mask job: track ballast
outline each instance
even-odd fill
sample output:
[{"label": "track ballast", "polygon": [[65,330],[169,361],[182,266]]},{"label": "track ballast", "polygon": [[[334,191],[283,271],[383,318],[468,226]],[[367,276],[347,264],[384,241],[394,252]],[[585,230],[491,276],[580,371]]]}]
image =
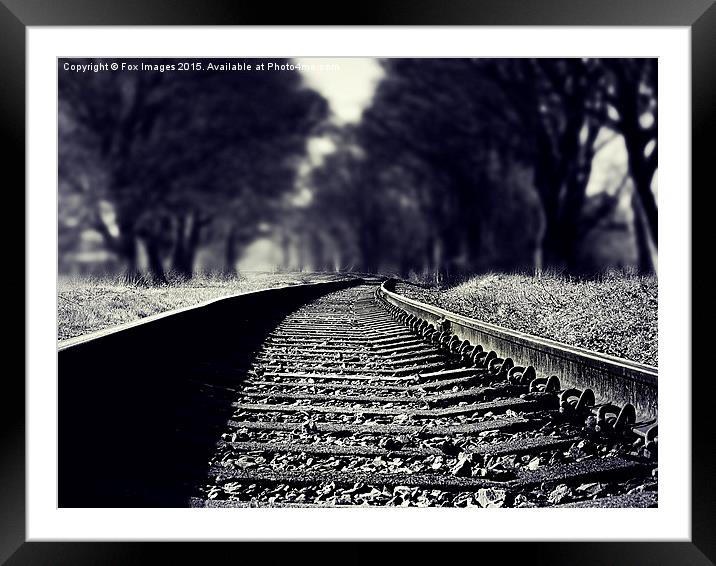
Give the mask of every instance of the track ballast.
[{"label": "track ballast", "polygon": [[515,367],[513,361],[451,338],[448,333],[416,321],[396,308],[376,300],[374,285],[363,285],[328,294],[298,309],[279,324],[256,353],[248,374],[235,388],[234,412],[218,442],[205,485],[199,486],[191,505],[212,507],[291,506],[541,507],[546,506],[646,507],[657,505],[656,441],[639,433],[639,424],[629,407],[595,406],[591,391],[561,390],[558,378],[537,377],[531,367]]}]

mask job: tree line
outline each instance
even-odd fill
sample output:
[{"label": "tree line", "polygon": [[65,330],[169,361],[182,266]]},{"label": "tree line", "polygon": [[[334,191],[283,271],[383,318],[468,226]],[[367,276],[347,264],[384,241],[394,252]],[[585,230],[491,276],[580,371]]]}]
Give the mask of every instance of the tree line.
[{"label": "tree line", "polygon": [[[165,283],[167,268],[185,277],[192,277],[197,251],[207,241],[223,241],[226,273],[233,273],[242,247],[275,222],[282,198],[293,188],[296,165],[305,154],[305,141],[329,114],[326,100],[316,92],[304,87],[298,72],[227,72],[207,69],[207,61],[197,60],[204,70],[195,70],[197,65],[178,73],[157,70],[85,73],[63,71],[63,61],[59,60],[59,168],[60,208],[61,244],[76,245],[79,230],[89,227],[101,235],[105,247],[124,262],[130,279],[139,275],[138,252],[144,250],[148,278],[155,283]],[[155,70],[172,60],[153,60]]]},{"label": "tree line", "polygon": [[[652,184],[657,167],[657,64],[655,59],[389,59],[382,62],[386,73],[360,123],[333,133],[337,150],[310,177],[314,195],[310,210],[301,214],[329,220],[312,223],[311,246],[320,266],[328,255],[333,262],[372,272],[384,267],[406,275],[412,271],[432,273],[439,279],[490,270],[554,269],[577,274],[601,267],[585,264],[582,251],[595,231],[621,230],[622,245],[635,247],[637,265],[642,272],[653,272],[653,255],[657,247],[657,206]],[[627,178],[615,179],[616,192],[587,195],[594,155],[615,137],[621,137],[628,155]],[[626,227],[615,221],[625,184],[633,186],[631,227]]]},{"label": "tree line", "polygon": [[[658,114],[657,61],[653,59],[389,59],[381,61],[385,73],[359,123],[337,126],[322,95],[306,87],[299,72],[229,72],[209,70],[76,73],[64,71],[59,60],[59,140],[60,248],[76,249],[81,232],[91,229],[134,279],[142,268],[152,283],[165,283],[168,269],[188,279],[194,274],[198,251],[209,245],[223,249],[223,272],[233,275],[244,248],[259,237],[271,238],[283,252],[283,268],[424,274],[442,281],[484,271],[551,269],[579,274],[604,267],[604,259],[584,259],[597,238],[631,250],[640,272],[653,272],[658,243],[658,210],[654,188],[658,162]],[[595,156],[609,143],[622,143],[627,156],[625,171],[609,167],[610,190],[588,192]],[[335,149],[316,166],[306,169],[307,141],[316,135],[331,139]],[[295,199],[298,190],[310,195],[309,199]],[[155,69],[172,61],[157,59]],[[98,61],[71,61],[90,65]]]}]

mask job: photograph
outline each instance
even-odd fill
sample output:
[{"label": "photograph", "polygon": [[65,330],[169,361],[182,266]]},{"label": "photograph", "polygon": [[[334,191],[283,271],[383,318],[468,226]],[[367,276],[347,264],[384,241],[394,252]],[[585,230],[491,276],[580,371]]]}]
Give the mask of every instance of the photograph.
[{"label": "photograph", "polygon": [[658,447],[658,88],[658,57],[340,57],[321,58],[57,57],[57,508],[90,508],[647,508],[659,506]]}]

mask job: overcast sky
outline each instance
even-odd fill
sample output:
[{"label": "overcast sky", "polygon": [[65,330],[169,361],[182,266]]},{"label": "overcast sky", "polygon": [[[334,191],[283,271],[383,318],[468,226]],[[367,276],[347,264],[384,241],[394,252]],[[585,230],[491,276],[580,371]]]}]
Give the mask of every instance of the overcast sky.
[{"label": "overcast sky", "polygon": [[383,74],[382,69],[376,59],[364,58],[299,58],[295,60],[301,64],[318,66],[330,64],[334,69],[337,64],[339,70],[315,70],[302,72],[307,84],[319,92],[329,101],[334,118],[337,123],[342,124],[357,122],[366,106],[370,103],[376,86]]}]

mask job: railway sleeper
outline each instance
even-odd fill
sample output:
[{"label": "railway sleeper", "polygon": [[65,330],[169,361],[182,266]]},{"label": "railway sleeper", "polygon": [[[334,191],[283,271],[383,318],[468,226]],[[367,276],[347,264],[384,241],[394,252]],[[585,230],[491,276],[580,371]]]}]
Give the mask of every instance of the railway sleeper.
[{"label": "railway sleeper", "polygon": [[290,382],[284,381],[268,381],[253,379],[244,383],[245,387],[271,386],[278,391],[293,392],[308,389],[324,390],[326,393],[337,390],[355,390],[378,393],[383,392],[387,394],[394,392],[404,392],[417,395],[424,394],[430,391],[437,391],[445,389],[459,389],[473,386],[479,378],[479,374],[475,374],[464,377],[421,382],[416,381],[414,385],[395,385],[396,381],[391,381],[390,384],[374,385],[375,381],[370,381],[366,384],[342,381],[337,383],[323,380],[294,381]]},{"label": "railway sleeper", "polygon": [[517,431],[538,429],[546,424],[547,420],[543,418],[527,418],[519,416],[515,416],[502,419],[460,424],[427,426],[423,424],[340,423],[329,422],[291,421],[271,422],[265,421],[229,420],[227,424],[228,429],[265,430],[276,430],[300,432],[357,434],[361,433],[391,435],[416,435],[427,438],[433,436],[452,436],[458,434],[479,434],[486,431]]},{"label": "railway sleeper", "polygon": [[331,401],[347,403],[376,403],[409,404],[420,405],[424,408],[434,408],[462,401],[467,402],[483,401],[502,396],[509,396],[517,390],[516,386],[508,385],[504,388],[486,387],[475,387],[444,393],[416,395],[409,396],[405,390],[403,396],[389,395],[361,395],[326,393],[294,392],[284,392],[279,390],[265,389],[254,391],[243,390],[241,394],[245,397],[251,399],[257,398],[291,400]]},{"label": "railway sleeper", "polygon": [[496,488],[519,490],[536,486],[548,482],[556,485],[580,482],[614,481],[651,476],[651,467],[642,463],[615,457],[606,457],[535,469],[519,468],[512,478],[501,481],[479,477],[462,477],[453,475],[428,473],[376,473],[336,471],[276,471],[245,469],[227,469],[219,467],[212,467],[207,474],[218,482],[237,481],[256,483],[278,483],[303,485],[313,483],[331,483],[339,485],[353,485],[357,483],[370,483],[388,486],[405,486],[449,490],[475,490],[487,488]]},{"label": "railway sleeper", "polygon": [[511,398],[444,408],[408,410],[401,408],[369,407],[313,405],[254,403],[245,403],[235,402],[230,405],[238,410],[249,411],[255,411],[264,413],[273,412],[305,412],[309,409],[311,413],[336,413],[393,416],[403,415],[409,418],[422,419],[429,419],[460,415],[482,415],[489,412],[498,413],[508,411],[532,411],[547,410],[556,406],[556,400],[553,396],[547,395],[542,398],[533,400]]},{"label": "railway sleeper", "polygon": [[[386,448],[379,445],[346,445],[316,442],[309,443],[301,442],[227,442],[223,440],[216,444],[220,448],[227,448],[237,451],[274,452],[333,455],[394,456],[399,457],[422,456],[444,456],[448,454],[456,455],[454,450],[448,450],[439,446],[399,447],[394,443],[387,443],[391,448]],[[487,456],[498,456],[510,454],[531,454],[536,452],[560,449],[568,446],[580,437],[574,435],[561,438],[547,436],[527,438],[495,443],[488,443],[466,448],[456,448],[463,454],[469,455],[476,454]]]}]

